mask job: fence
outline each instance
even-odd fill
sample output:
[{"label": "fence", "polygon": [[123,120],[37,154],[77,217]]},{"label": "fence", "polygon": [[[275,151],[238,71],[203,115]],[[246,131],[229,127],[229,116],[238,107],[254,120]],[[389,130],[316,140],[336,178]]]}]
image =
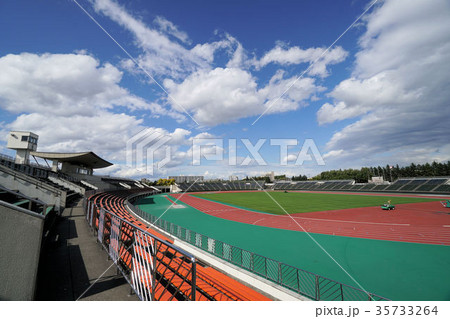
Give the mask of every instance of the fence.
[{"label": "fence", "polygon": [[133,290],[141,300],[196,300],[196,266],[197,262],[195,257],[170,243],[163,240],[146,231],[142,230],[115,214],[97,206],[94,202],[84,199],[84,207],[87,221],[96,234],[98,240],[114,262]]},{"label": "fence", "polygon": [[139,194],[127,197],[126,205],[132,212],[175,237],[187,242],[207,252],[227,261],[244,269],[290,290],[314,300],[331,301],[387,301],[388,299],[316,274],[277,261],[231,245],[177,225],[150,214],[131,204],[130,202],[142,198],[146,197],[150,194]]}]

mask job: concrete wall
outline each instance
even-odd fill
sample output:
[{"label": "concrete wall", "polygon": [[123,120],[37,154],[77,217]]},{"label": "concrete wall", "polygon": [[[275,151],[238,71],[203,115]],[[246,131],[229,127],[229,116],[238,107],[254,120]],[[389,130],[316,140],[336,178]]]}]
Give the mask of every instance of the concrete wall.
[{"label": "concrete wall", "polygon": [[37,274],[44,221],[44,217],[29,211],[4,202],[0,200],[0,300],[22,300],[24,301],[33,300],[35,291]]},{"label": "concrete wall", "polygon": [[56,207],[56,210],[61,210],[65,207],[67,194],[66,192],[37,179],[31,177],[27,175],[10,169],[0,165],[0,185],[11,190],[17,190],[29,197],[36,198],[48,204]]}]

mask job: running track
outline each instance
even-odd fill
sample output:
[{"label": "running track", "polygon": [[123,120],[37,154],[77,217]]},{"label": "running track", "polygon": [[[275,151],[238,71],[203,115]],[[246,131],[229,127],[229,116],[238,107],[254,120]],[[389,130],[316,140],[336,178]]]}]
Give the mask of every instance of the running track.
[{"label": "running track", "polygon": [[396,209],[392,211],[383,211],[378,206],[372,207],[293,214],[289,217],[285,215],[273,215],[246,210],[196,197],[186,194],[171,194],[174,198],[204,213],[221,218],[238,222],[274,228],[332,235],[383,240],[444,245],[450,245],[450,210],[442,207],[439,201],[433,202],[396,205]]}]

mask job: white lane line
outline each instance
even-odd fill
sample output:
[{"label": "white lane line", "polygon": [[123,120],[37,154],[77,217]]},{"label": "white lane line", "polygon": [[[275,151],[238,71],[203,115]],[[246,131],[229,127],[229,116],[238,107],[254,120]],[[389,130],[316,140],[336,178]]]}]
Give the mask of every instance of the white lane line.
[{"label": "white lane line", "polygon": [[[368,224],[378,225],[393,226],[411,226],[410,224],[406,224],[386,223],[369,222],[355,221],[337,220],[327,219],[313,218],[299,217],[295,216],[297,217],[292,217],[296,219],[311,220],[321,221],[338,222],[349,223]],[[281,217],[285,217],[287,216],[283,216]]]},{"label": "white lane line", "polygon": [[252,223],[254,225],[260,221],[264,220],[266,218],[262,218]]},{"label": "white lane line", "polygon": [[[270,216],[277,216],[274,218],[289,218],[306,220],[310,220],[321,221],[350,223],[365,224],[379,225],[390,226],[412,226],[409,224],[404,224],[388,223],[366,222],[356,221],[334,220],[330,219],[312,218],[304,217],[292,216],[292,217],[284,215],[276,215],[272,214],[253,211],[240,208],[237,208],[226,204],[218,203],[221,205],[232,208],[229,210],[238,210],[252,213],[269,215]],[[214,202],[212,201],[207,199],[201,198],[201,199],[210,202]]]}]

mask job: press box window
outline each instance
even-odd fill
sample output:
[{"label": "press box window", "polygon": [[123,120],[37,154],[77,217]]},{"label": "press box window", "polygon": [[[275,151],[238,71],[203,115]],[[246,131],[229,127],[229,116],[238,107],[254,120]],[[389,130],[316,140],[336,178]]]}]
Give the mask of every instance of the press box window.
[{"label": "press box window", "polygon": [[29,136],[22,136],[21,141],[23,142],[27,142],[27,141],[31,143],[32,144],[37,144],[37,139],[33,137]]}]

